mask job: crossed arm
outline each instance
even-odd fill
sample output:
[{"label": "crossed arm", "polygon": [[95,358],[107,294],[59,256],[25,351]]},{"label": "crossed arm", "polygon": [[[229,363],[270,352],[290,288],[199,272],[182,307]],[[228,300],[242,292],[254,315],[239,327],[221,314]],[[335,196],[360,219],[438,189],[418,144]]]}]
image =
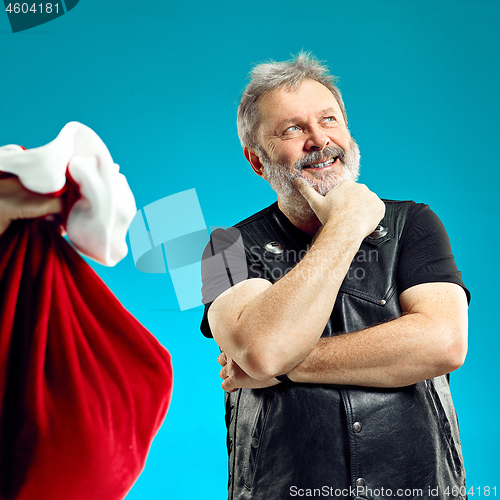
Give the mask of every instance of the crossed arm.
[{"label": "crossed arm", "polygon": [[[404,291],[399,297],[403,313],[402,317],[368,329],[324,339],[320,337],[331,312],[340,284],[359,245],[367,230],[357,234],[351,217],[336,217],[323,221],[323,229],[306,257],[289,273],[274,285],[259,279],[248,280],[237,285],[220,296],[211,306],[208,317],[214,337],[223,352],[219,358],[222,367],[223,389],[229,391],[242,387],[266,387],[278,383],[274,376],[286,373],[292,381],[307,383],[346,384],[380,387],[396,387],[408,385],[455,370],[464,362],[467,346],[467,303],[465,293],[461,287],[453,283],[428,283],[415,286]],[[318,202],[332,203],[329,194]],[[345,186],[333,194],[337,197],[344,194]]]},{"label": "crossed arm", "polygon": [[[308,383],[341,384],[380,387],[401,387],[450,372],[462,366],[467,350],[467,302],[464,290],[454,283],[430,283],[414,286],[400,294],[400,301],[405,314],[399,318],[364,330],[327,338],[321,338],[307,356],[288,373],[288,377],[295,382]],[[229,392],[240,387],[255,388],[271,386],[279,382],[273,377],[257,380],[247,374],[233,359],[222,353],[218,360],[223,366],[220,377],[224,379],[222,388]]]}]

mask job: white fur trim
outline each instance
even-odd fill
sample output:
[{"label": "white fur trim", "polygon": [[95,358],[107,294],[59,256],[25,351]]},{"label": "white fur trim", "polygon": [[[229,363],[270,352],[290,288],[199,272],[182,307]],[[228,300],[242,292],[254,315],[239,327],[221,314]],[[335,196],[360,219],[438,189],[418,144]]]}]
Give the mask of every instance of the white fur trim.
[{"label": "white fur trim", "polygon": [[81,253],[107,266],[113,266],[128,254],[125,237],[131,221],[137,211],[133,195],[124,176],[119,173],[119,167],[113,161],[108,149],[96,133],[84,125],[77,122],[70,122],[61,131],[55,140],[44,146],[24,151],[21,147],[13,145],[0,147],[0,171],[16,174],[26,188],[37,193],[46,194],[59,191],[66,184],[66,167],[79,186],[81,197],[74,205],[69,213],[66,230],[70,240]]}]

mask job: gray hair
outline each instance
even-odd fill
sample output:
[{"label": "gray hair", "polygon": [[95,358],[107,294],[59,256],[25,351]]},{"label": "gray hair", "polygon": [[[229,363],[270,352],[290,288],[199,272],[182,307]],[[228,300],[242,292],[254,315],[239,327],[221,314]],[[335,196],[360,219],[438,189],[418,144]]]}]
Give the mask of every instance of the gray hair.
[{"label": "gray hair", "polygon": [[304,80],[308,79],[317,81],[329,89],[335,98],[340,108],[347,125],[347,118],[344,104],[339,89],[334,85],[336,78],[330,74],[327,67],[322,64],[308,52],[301,52],[298,56],[288,61],[279,62],[273,61],[256,65],[250,73],[250,81],[243,93],[238,109],[237,121],[238,133],[241,145],[257,151],[262,151],[258,139],[258,129],[261,119],[258,107],[259,100],[262,95],[275,89],[282,87],[289,91],[297,89]]}]

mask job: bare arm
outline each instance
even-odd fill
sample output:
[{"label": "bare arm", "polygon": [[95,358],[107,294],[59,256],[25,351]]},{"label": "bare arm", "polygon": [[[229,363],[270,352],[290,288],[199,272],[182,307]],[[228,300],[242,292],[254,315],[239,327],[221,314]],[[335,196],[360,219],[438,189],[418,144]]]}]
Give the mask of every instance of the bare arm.
[{"label": "bare arm", "polygon": [[[323,226],[311,249],[296,267],[273,285],[262,279],[247,280],[231,288],[214,301],[208,313],[208,318],[214,338],[223,351],[253,378],[262,381],[289,371],[299,364],[316,345],[328,320],[340,286],[359,247],[363,238],[373,230],[384,215],[384,203],[364,186],[350,181],[345,181],[324,197],[313,191],[311,203]],[[301,183],[300,190],[309,188]]]},{"label": "bare arm", "polygon": [[[408,385],[432,377],[447,373],[459,367],[463,363],[467,348],[467,306],[465,294],[461,287],[452,283],[429,283],[412,287],[401,294],[400,301],[404,314],[401,318],[361,331],[319,340],[313,350],[287,375],[294,381],[308,383],[348,384],[383,387],[392,387]],[[224,390],[231,390],[237,387],[252,387],[252,378],[238,366],[234,367],[235,361],[229,358],[223,361],[222,377]],[[313,207],[317,193],[303,191],[304,195]],[[269,385],[275,382],[269,379]]]},{"label": "bare arm", "polygon": [[415,286],[403,292],[400,297],[402,307],[406,314],[399,318],[365,330],[320,340],[316,346],[302,362],[288,374],[290,379],[297,382],[339,384],[348,384],[379,387],[399,387],[408,385],[453,371],[462,365],[467,351],[467,302],[465,293],[461,287],[453,283],[429,283]]},{"label": "bare arm", "polygon": [[[287,374],[293,382],[308,383],[352,385],[379,387],[401,387],[450,372],[460,367],[464,361],[467,349],[467,302],[465,293],[460,286],[452,283],[430,283],[414,286],[401,294],[400,301],[405,314],[400,318],[361,331],[320,339],[316,346],[301,363]],[[257,381],[248,376],[233,360],[221,355],[219,362],[223,367],[221,371],[222,389],[230,391],[240,387],[255,388],[274,385],[277,380]]]}]

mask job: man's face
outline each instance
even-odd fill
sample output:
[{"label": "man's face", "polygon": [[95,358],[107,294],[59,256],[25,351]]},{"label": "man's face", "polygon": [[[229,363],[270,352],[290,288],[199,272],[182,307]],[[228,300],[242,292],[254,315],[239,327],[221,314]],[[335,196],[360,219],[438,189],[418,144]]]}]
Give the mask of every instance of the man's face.
[{"label": "man's face", "polygon": [[260,159],[263,165],[263,175],[282,199],[297,194],[292,184],[293,178],[302,177],[321,194],[325,194],[343,180],[348,178],[356,179],[358,175],[359,159],[359,151],[349,132],[336,99],[326,87],[314,80],[305,80],[296,91],[288,91],[284,89],[277,89],[262,96],[258,106],[262,119],[259,131],[259,137],[262,148]]}]

